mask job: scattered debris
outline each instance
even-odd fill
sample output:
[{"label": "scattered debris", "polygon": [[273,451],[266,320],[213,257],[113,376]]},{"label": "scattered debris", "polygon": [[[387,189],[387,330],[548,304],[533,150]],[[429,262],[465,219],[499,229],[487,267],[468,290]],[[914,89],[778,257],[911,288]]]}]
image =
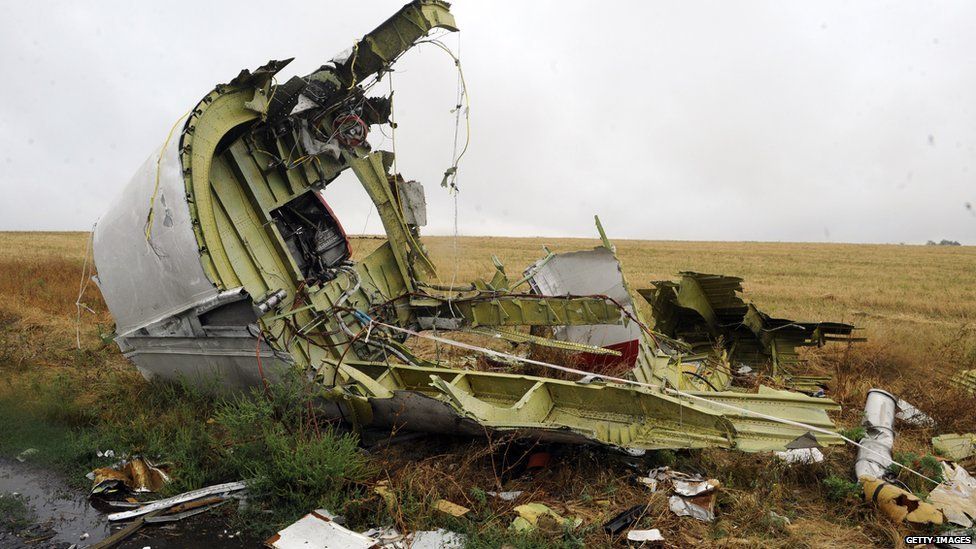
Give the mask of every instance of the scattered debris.
[{"label": "scattered debris", "polygon": [[820,449],[816,448],[797,448],[784,451],[774,452],[777,457],[789,464],[806,464],[819,463],[824,460],[824,456]]},{"label": "scattered debris", "polygon": [[28,448],[19,453],[16,457],[16,460],[22,463],[27,461],[27,458],[38,453],[38,450],[35,448]]},{"label": "scattered debris", "polygon": [[389,487],[389,482],[386,480],[382,480],[377,482],[373,489],[373,492],[379,495],[383,498],[390,509],[395,509],[398,504],[396,496]]},{"label": "scattered debris", "polygon": [[668,467],[660,467],[651,471],[647,477],[638,477],[638,482],[647,485],[653,493],[665,485],[669,483],[674,493],[669,499],[669,507],[671,511],[680,516],[691,516],[699,520],[710,522],[714,520],[714,505],[718,490],[721,486],[720,480],[712,479],[707,479],[701,475],[684,473],[672,470]]},{"label": "scattered debris", "polygon": [[810,432],[807,432],[785,445],[787,449],[795,449],[822,448],[822,447],[814,434]]},{"label": "scattered debris", "polygon": [[280,531],[264,542],[266,546],[277,549],[308,549],[309,547],[355,549],[368,549],[378,547],[378,541],[369,536],[351,531],[336,523],[328,511],[321,509],[307,514],[299,520]]},{"label": "scattered debris", "polygon": [[94,481],[91,490],[92,495],[114,493],[122,491],[141,493],[158,491],[171,480],[167,465],[155,465],[147,459],[137,456],[129,460],[125,460],[114,466],[96,469],[88,474],[88,478]]},{"label": "scattered debris", "polygon": [[669,467],[664,466],[651,470],[647,477],[638,477],[638,482],[647,485],[653,493],[666,483],[670,484],[674,492],[685,497],[689,497],[712,491],[720,487],[721,483],[715,479],[707,479],[701,475],[685,473],[673,470]]},{"label": "scattered debris", "polygon": [[711,492],[719,488],[721,484],[717,479],[709,479],[707,480],[686,481],[678,480],[673,480],[673,487],[675,492],[679,495],[685,497],[692,497]]},{"label": "scattered debris", "polygon": [[435,509],[441,512],[457,517],[461,517],[470,512],[470,509],[443,499],[440,499],[435,502]]},{"label": "scattered debris", "polygon": [[557,533],[567,529],[573,529],[582,524],[582,519],[572,517],[564,518],[549,507],[541,503],[530,503],[515,507],[514,511],[520,515],[514,519],[510,527],[516,531],[525,532],[538,529],[547,532]]},{"label": "scattered debris", "polygon": [[965,468],[953,463],[942,462],[943,476],[946,480],[929,493],[929,500],[934,506],[942,511],[947,521],[968,528],[973,526],[976,518],[976,481]]},{"label": "scattered debris", "polygon": [[936,424],[935,420],[906,401],[902,399],[897,399],[897,411],[895,415],[896,418],[909,424],[922,427],[934,427]]},{"label": "scattered debris", "polygon": [[922,501],[911,492],[880,479],[866,476],[860,478],[863,484],[865,502],[873,502],[880,510],[895,521],[900,522],[906,521],[918,525],[930,524],[939,525],[943,524],[943,513],[932,504]]},{"label": "scattered debris", "polygon": [[526,471],[535,472],[542,470],[548,467],[551,461],[551,455],[547,452],[533,452],[528,458],[526,465]]},{"label": "scattered debris", "polygon": [[710,492],[692,497],[683,497],[678,495],[674,495],[669,498],[669,507],[672,512],[679,516],[689,516],[701,521],[707,522],[711,522],[715,520],[714,508],[716,492]]},{"label": "scattered debris", "polygon": [[865,429],[865,436],[859,441],[860,445],[854,467],[856,476],[877,479],[883,478],[892,462],[891,455],[895,434],[893,428],[897,403],[897,399],[889,393],[880,389],[870,389],[867,394],[862,425]]},{"label": "scattered debris", "polygon": [[466,542],[466,536],[453,532],[442,529],[438,529],[433,531],[422,531],[414,532],[408,535],[409,549],[460,549],[464,547]]},{"label": "scattered debris", "polygon": [[509,491],[501,492],[487,491],[486,494],[495,497],[504,501],[514,501],[524,493],[524,491]]},{"label": "scattered debris", "polygon": [[954,461],[961,461],[976,455],[976,434],[969,433],[967,434],[944,434],[932,438],[932,445],[935,452]]},{"label": "scattered debris", "polygon": [[976,369],[969,370],[963,370],[952,376],[949,381],[955,386],[968,392],[976,394]]},{"label": "scattered debris", "polygon": [[603,525],[604,532],[612,536],[616,536],[637,522],[647,509],[647,504],[638,504],[620,513]]},{"label": "scattered debris", "polygon": [[771,510],[769,513],[770,519],[776,523],[784,527],[789,526],[793,523],[790,518],[779,514]]},{"label": "scattered debris", "polygon": [[627,540],[635,542],[663,542],[664,538],[661,534],[659,529],[649,529],[647,530],[630,530],[627,535]]},{"label": "scattered debris", "polygon": [[397,548],[398,549],[402,546],[402,542],[406,539],[405,535],[400,533],[395,527],[391,526],[385,527],[377,527],[361,532],[362,535],[372,538],[377,542],[379,547]]}]

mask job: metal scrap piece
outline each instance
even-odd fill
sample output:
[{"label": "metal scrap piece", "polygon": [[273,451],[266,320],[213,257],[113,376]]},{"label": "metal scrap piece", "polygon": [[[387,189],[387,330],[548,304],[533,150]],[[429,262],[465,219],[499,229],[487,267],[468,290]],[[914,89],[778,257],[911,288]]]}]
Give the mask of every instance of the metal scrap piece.
[{"label": "metal scrap piece", "polygon": [[355,549],[367,549],[376,548],[380,546],[377,540],[365,535],[348,530],[331,519],[328,510],[317,510],[312,512],[275,534],[264,543],[268,546],[277,549],[306,549],[313,547]]},{"label": "metal scrap piece", "polygon": [[691,498],[686,498],[678,495],[674,495],[669,498],[669,507],[672,512],[679,516],[689,516],[697,520],[705,522],[711,522],[715,520],[714,510],[715,496],[715,492],[702,494]]},{"label": "metal scrap piece", "polygon": [[897,522],[907,521],[917,525],[928,524],[939,525],[943,523],[943,514],[931,504],[920,500],[917,496],[899,487],[879,479],[865,476],[860,478],[863,483],[865,501],[875,503],[882,512]]},{"label": "metal scrap piece", "polygon": [[[602,246],[586,251],[570,252],[548,256],[527,269],[526,274],[531,276],[528,280],[532,288],[541,295],[600,295],[609,297],[631,314],[635,314],[633,304],[622,277],[620,264],[612,250]],[[641,332],[636,323],[631,322],[620,325],[592,325],[555,327],[554,332],[556,339],[583,344],[594,347],[604,347],[623,353],[623,361],[633,365],[635,359]]]},{"label": "metal scrap piece", "polygon": [[960,461],[976,455],[976,434],[970,433],[966,434],[944,434],[932,438],[933,450],[939,454],[955,461]]},{"label": "metal scrap piece", "polygon": [[247,482],[242,481],[221,484],[199,489],[149,503],[138,508],[122,512],[110,514],[106,518],[111,521],[125,520],[147,514],[152,512],[165,510],[177,505],[209,496],[221,494],[227,494],[243,490],[247,488]]},{"label": "metal scrap piece", "polygon": [[929,501],[945,515],[947,521],[968,528],[973,526],[976,518],[976,479],[971,476],[966,469],[956,464],[943,462],[942,467],[945,480],[929,493]]}]

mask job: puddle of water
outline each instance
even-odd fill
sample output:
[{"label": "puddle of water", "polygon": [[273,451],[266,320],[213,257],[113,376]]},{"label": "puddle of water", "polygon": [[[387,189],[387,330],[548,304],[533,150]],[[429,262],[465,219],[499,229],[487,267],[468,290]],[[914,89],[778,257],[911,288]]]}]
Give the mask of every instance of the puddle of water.
[{"label": "puddle of water", "polygon": [[[61,476],[25,463],[0,459],[0,494],[18,493],[25,497],[34,514],[33,523],[48,526],[56,532],[55,536],[38,545],[28,545],[18,542],[16,546],[36,548],[53,547],[66,547],[72,543],[84,548],[107,537],[125,523],[108,523],[104,513],[92,506],[86,493],[69,488]],[[212,512],[189,518],[179,522],[158,526],[147,525],[119,545],[119,549],[141,549],[148,546],[154,549],[217,549],[261,546],[261,540],[235,531],[224,513]],[[0,547],[11,541],[0,532]],[[88,537],[82,541],[81,536],[86,533]],[[107,508],[109,512],[118,510]]]},{"label": "puddle of water", "polygon": [[[57,534],[45,543],[52,544],[59,542],[75,543],[82,545],[93,543],[107,537],[110,533],[109,527],[104,515],[90,505],[86,494],[67,488],[64,482],[55,474],[34,468],[27,464],[0,460],[0,493],[18,493],[25,497],[29,505],[33,509],[35,522],[41,524],[49,524]],[[81,536],[87,533],[89,537],[82,542]]]}]

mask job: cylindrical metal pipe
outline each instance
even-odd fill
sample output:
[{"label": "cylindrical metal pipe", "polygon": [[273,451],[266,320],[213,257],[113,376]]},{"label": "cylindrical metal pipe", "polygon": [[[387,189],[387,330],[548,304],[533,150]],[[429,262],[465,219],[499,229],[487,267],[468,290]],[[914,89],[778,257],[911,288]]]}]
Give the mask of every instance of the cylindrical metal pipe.
[{"label": "cylindrical metal pipe", "polygon": [[858,456],[855,462],[855,473],[858,478],[865,477],[881,478],[885,476],[888,468],[892,462],[891,455],[895,434],[893,429],[897,407],[897,399],[892,394],[880,389],[870,389],[868,393],[864,410],[864,419],[862,424],[866,432],[860,443],[863,447],[859,449]]}]

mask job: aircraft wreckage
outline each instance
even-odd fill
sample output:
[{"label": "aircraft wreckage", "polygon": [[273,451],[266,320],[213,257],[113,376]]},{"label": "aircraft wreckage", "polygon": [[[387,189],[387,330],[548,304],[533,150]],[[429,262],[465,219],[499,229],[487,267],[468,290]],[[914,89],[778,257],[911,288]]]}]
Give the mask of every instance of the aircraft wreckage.
[{"label": "aircraft wreckage", "polygon": [[[809,388],[817,381],[799,376],[795,347],[851,337],[851,325],[803,324],[769,317],[739,299],[740,279],[691,273],[637,292],[650,302],[654,323],[647,324],[632,301],[613,247],[598,225],[603,245],[591,250],[545,256],[513,281],[498,261],[493,279],[451,286],[441,284],[419,236],[426,217],[422,185],[391,172],[393,153],[372,150],[366,139],[369,129],[390,123],[391,98],[367,96],[368,83],[379,80],[401,54],[426,39],[431,29],[457,30],[447,2],[418,0],[408,4],[340,56],[308,75],[277,84],[274,77],[289,61],[274,61],[214,87],[169,133],[96,226],[93,237],[96,281],[116,322],[116,343],[144,375],[242,389],[270,382],[284,369],[300,369],[321,387],[325,410],[358,426],[395,426],[426,431],[481,434],[487,431],[515,431],[544,440],[608,445],[630,450],[721,447],[750,451],[779,450],[813,428],[821,445],[840,443],[827,412],[840,408],[828,399],[760,385],[757,393],[733,386],[734,368],[761,367],[788,387]],[[360,261],[352,261],[350,241],[321,191],[347,169],[351,169],[377,209],[388,239]],[[408,341],[429,336],[488,359],[523,360],[557,373],[552,377],[478,370],[469,361],[424,359],[410,350]],[[577,368],[510,355],[446,338],[457,331],[575,354]]]}]

